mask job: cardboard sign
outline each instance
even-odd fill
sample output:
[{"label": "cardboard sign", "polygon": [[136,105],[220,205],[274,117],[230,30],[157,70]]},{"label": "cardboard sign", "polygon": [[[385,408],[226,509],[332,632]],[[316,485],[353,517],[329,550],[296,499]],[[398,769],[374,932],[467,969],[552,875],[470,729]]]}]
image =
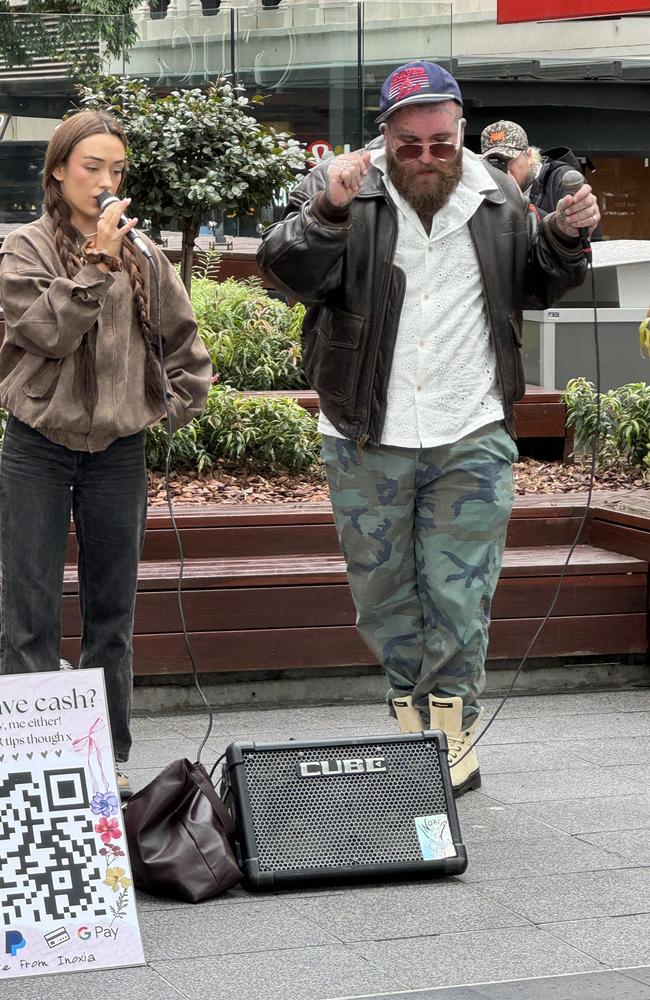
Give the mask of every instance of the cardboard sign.
[{"label": "cardboard sign", "polygon": [[618,15],[637,13],[650,13],[650,0],[497,0],[497,23],[522,22]]},{"label": "cardboard sign", "polygon": [[0,848],[2,892],[0,954],[0,979],[140,965],[144,963],[114,764],[102,670],[76,670],[0,676]]}]

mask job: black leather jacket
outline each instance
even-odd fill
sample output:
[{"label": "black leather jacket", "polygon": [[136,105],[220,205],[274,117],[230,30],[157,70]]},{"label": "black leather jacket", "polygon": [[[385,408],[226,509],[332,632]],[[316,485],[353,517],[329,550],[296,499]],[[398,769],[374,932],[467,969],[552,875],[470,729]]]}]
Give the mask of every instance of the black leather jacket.
[{"label": "black leather jacket", "polygon": [[[285,217],[266,231],[257,256],[258,265],[277,287],[309,306],[303,326],[303,362],[307,378],[319,395],[321,409],[339,432],[363,446],[380,444],[386,409],[386,395],[405,287],[405,274],[393,264],[397,230],[396,209],[387,194],[380,171],[371,165],[359,195],[346,210],[333,207],[324,195],[327,163],[314,169],[291,194]],[[490,189],[468,225],[477,251],[508,429],[514,437],[513,403],[526,389],[521,358],[521,314],[523,308],[547,308],[584,279],[587,264],[577,241],[567,239],[556,229],[552,215],[538,223],[513,180],[486,164],[499,189]]]}]

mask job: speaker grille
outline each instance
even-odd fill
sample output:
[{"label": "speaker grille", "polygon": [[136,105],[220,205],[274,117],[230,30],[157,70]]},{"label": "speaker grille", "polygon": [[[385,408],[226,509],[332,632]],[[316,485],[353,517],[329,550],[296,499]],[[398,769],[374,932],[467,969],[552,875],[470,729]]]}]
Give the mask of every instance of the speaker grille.
[{"label": "speaker grille", "polygon": [[[448,813],[439,759],[439,746],[432,740],[413,743],[385,743],[349,744],[263,750],[245,750],[242,755],[249,795],[258,862],[262,872],[289,871],[353,865],[373,865],[423,861],[415,826],[414,817]],[[305,778],[298,775],[299,761],[382,756],[386,761],[386,772],[320,776]]]}]

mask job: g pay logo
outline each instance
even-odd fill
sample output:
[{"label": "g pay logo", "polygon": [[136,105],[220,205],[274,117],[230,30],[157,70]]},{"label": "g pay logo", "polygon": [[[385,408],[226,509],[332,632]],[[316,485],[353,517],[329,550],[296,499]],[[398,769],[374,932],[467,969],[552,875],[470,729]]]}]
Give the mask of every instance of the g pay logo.
[{"label": "g pay logo", "polygon": [[6,932],[5,939],[5,953],[14,957],[18,951],[26,946],[26,940],[19,931],[10,930]]},{"label": "g pay logo", "polygon": [[83,925],[77,929],[77,935],[79,939],[85,941],[91,938],[91,931],[89,927]]}]

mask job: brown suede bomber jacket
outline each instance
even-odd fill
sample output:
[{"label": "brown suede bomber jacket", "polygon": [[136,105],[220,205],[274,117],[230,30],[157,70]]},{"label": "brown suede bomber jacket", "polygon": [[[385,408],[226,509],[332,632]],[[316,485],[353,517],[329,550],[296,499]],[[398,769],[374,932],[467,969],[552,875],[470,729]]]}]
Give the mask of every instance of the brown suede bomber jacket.
[{"label": "brown suede bomber jacket", "polygon": [[[0,301],[5,317],[5,335],[0,352],[0,405],[52,441],[74,450],[93,452],[104,450],[115,440],[140,431],[165,417],[164,406],[154,407],[146,400],[144,389],[145,345],[135,309],[133,291],[127,270],[107,274],[92,264],[85,264],[73,278],[68,278],[55,245],[53,221],[47,214],[7,235],[0,252]],[[209,355],[198,335],[195,315],[180,277],[159,249],[147,241],[158,262],[161,276],[161,328],[170,414],[173,428],[185,425],[203,409],[213,372]],[[98,399],[91,419],[74,384],[75,355],[86,332],[93,340]],[[152,318],[156,315],[151,269],[141,257],[143,275]]]}]

